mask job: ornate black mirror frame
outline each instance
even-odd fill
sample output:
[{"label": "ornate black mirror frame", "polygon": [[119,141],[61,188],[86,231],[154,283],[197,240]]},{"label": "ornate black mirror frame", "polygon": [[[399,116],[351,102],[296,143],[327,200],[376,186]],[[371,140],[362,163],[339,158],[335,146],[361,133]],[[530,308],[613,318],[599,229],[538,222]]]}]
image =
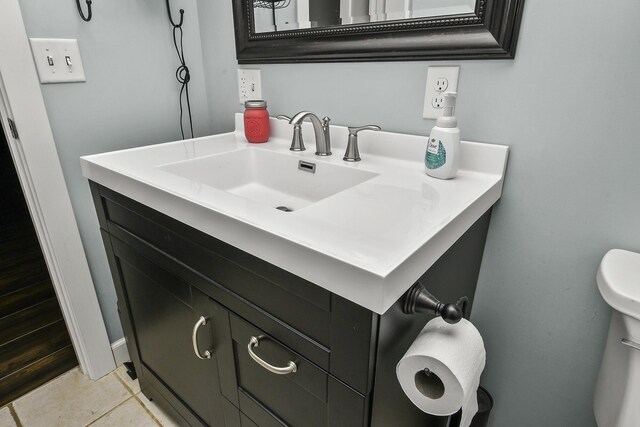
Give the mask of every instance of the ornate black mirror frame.
[{"label": "ornate black mirror frame", "polygon": [[234,19],[237,59],[240,64],[263,63],[379,61],[472,59],[510,59],[514,57],[524,0],[477,0],[475,13],[429,18],[413,19],[265,33],[255,33],[252,9],[253,0],[233,0]]}]

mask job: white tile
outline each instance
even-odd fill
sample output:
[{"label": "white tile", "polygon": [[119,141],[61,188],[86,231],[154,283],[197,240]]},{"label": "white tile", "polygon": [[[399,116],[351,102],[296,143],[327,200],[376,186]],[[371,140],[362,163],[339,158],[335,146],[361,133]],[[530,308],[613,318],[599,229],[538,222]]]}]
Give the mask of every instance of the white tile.
[{"label": "white tile", "polygon": [[76,368],[24,396],[14,402],[14,408],[22,424],[27,427],[83,427],[105,414],[131,396],[129,392],[117,378],[113,372],[99,380],[93,381],[86,377]]},{"label": "white tile", "polygon": [[100,418],[90,425],[92,427],[112,427],[116,426],[121,427],[158,427],[159,424],[154,421],[152,417],[142,404],[138,400],[132,397],[104,416]]},{"label": "white tile", "polygon": [[164,427],[178,427],[179,425],[170,415],[166,413],[158,406],[153,402],[149,401],[149,399],[141,393],[139,393],[136,395],[144,405],[153,415],[160,423]]},{"label": "white tile", "polygon": [[9,408],[5,406],[0,409],[0,427],[15,427],[16,425],[10,412]]},{"label": "white tile", "polygon": [[131,391],[135,395],[141,391],[138,380],[132,380],[127,373],[127,369],[122,365],[117,368],[115,372],[118,376],[126,385]]}]

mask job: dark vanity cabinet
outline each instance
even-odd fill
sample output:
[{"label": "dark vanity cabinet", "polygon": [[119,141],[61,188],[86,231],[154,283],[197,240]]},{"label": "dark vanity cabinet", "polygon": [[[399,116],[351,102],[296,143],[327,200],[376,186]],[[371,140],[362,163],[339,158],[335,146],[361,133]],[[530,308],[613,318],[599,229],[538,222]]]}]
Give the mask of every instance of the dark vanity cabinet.
[{"label": "dark vanity cabinet", "polygon": [[[374,426],[381,427],[446,426],[448,419],[421,413],[404,395],[395,377],[395,366],[431,315],[406,315],[401,311],[402,298],[383,315],[376,314],[303,279],[104,187],[90,183],[118,298],[118,305],[129,352],[144,394],[155,401],[183,425],[238,426],[319,426]],[[488,211],[467,232],[420,280],[443,301],[450,302],[465,294],[472,303],[490,215]]]}]

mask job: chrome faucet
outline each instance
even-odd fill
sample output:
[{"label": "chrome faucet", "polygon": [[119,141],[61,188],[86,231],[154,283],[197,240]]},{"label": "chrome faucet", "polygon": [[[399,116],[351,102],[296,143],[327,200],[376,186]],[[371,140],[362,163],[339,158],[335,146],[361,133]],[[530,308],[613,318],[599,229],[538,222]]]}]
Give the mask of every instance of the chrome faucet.
[{"label": "chrome faucet", "polygon": [[331,155],[330,138],[330,120],[327,116],[321,121],[316,115],[310,112],[303,111],[296,114],[289,122],[290,124],[294,125],[294,136],[290,150],[295,151],[301,151],[305,149],[302,140],[301,132],[296,132],[296,129],[300,129],[303,121],[307,118],[310,120],[313,126],[316,140],[316,150],[315,154],[319,156],[327,156]]}]

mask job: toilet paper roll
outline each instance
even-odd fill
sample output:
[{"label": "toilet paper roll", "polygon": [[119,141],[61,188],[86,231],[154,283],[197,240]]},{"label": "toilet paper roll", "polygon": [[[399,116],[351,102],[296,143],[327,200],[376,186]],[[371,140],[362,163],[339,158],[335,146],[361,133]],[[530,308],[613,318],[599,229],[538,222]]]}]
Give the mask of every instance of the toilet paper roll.
[{"label": "toilet paper roll", "polygon": [[404,392],[415,405],[424,412],[435,415],[444,416],[454,414],[462,407],[462,418],[461,427],[468,427],[477,410],[477,392],[481,374],[485,366],[486,354],[482,337],[475,327],[465,319],[456,324],[449,324],[439,317],[428,322],[398,364],[396,368],[397,377]]}]

